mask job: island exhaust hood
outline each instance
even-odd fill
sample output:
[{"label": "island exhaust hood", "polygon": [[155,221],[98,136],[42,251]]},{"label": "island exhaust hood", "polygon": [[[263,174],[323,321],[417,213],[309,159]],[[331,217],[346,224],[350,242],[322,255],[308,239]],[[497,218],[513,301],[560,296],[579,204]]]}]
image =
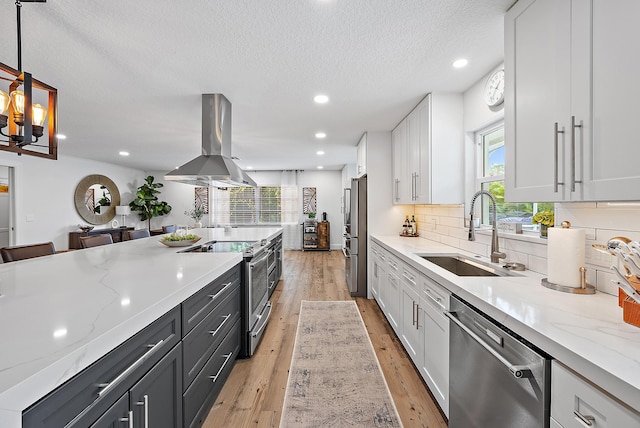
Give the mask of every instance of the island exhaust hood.
[{"label": "island exhaust hood", "polygon": [[231,156],[231,103],[223,94],[202,94],[202,155],[199,156],[165,175],[164,180],[200,186],[228,187],[233,186],[251,186],[256,187],[257,185],[241,168],[236,165]]}]

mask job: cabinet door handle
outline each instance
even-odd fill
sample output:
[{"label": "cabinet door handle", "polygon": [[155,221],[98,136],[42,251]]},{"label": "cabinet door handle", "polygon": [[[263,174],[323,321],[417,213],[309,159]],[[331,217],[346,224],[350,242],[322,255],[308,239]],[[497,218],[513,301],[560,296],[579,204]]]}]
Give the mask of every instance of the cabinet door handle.
[{"label": "cabinet door handle", "polygon": [[216,374],[216,375],[208,377],[212,379],[212,382],[216,382],[217,379],[233,355],[233,352],[230,353],[222,356],[226,359],[225,360],[223,364]]},{"label": "cabinet door handle", "polygon": [[403,272],[403,277],[409,282],[415,286],[416,286],[416,283],[413,277],[411,277],[405,272]]},{"label": "cabinet door handle", "polygon": [[564,185],[564,183],[558,181],[559,161],[559,147],[558,134],[564,134],[565,130],[559,130],[558,123],[559,122],[555,122],[554,125],[554,193],[558,192],[558,185]]},{"label": "cabinet door handle", "polygon": [[148,413],[149,405],[149,399],[148,395],[145,394],[143,397],[143,401],[138,401],[136,404],[139,406],[143,406],[144,418],[144,428],[149,428],[149,411]]},{"label": "cabinet door handle", "polygon": [[419,173],[417,172],[416,171],[414,181],[415,179],[415,199],[418,200],[420,196],[419,181]]},{"label": "cabinet door handle", "polygon": [[215,336],[217,333],[223,326],[232,315],[230,312],[229,314],[223,317],[224,319],[220,325],[214,330],[208,332],[213,336]]},{"label": "cabinet door handle", "polygon": [[225,284],[223,288],[218,292],[212,295],[208,295],[208,296],[211,300],[215,300],[218,296],[225,292],[233,283],[233,281],[228,282],[230,283]]},{"label": "cabinet door handle", "polygon": [[415,307],[416,309],[416,304],[413,300],[412,303],[412,325],[415,325],[416,323],[416,312]]},{"label": "cabinet door handle", "polygon": [[419,304],[416,303],[416,330],[419,330],[419,315],[420,309]]},{"label": "cabinet door handle", "polygon": [[395,200],[398,201],[399,201],[399,179],[395,179]]},{"label": "cabinet door handle", "polygon": [[587,426],[593,426],[593,422],[595,422],[595,417],[590,415],[582,415],[578,410],[574,411],[574,416]]},{"label": "cabinet door handle", "polygon": [[582,183],[582,180],[576,180],[576,153],[575,149],[576,145],[576,140],[575,129],[584,127],[582,124],[576,124],[575,116],[572,116],[571,119],[571,192],[575,192],[576,183]]},{"label": "cabinet door handle", "polygon": [[128,428],[134,428],[133,415],[133,411],[129,411],[127,417],[120,418],[119,421],[120,422],[128,422]]},{"label": "cabinet door handle", "polygon": [[98,393],[98,397],[100,398],[115,386],[117,385],[131,373],[135,370],[148,358],[159,349],[164,341],[163,339],[153,345],[146,345],[151,348],[137,360],[126,369],[122,372],[111,382],[98,384],[98,387],[102,388]]}]

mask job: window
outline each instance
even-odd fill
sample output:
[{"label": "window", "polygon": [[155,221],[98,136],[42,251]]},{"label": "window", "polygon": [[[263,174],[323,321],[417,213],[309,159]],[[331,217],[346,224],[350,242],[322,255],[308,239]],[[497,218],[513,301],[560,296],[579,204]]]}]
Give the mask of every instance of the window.
[{"label": "window", "polygon": [[[496,197],[497,208],[496,217],[498,221],[517,222],[523,224],[523,230],[536,230],[540,227],[531,223],[533,214],[543,210],[554,210],[554,203],[505,203],[504,198],[504,168],[505,164],[504,141],[504,124],[500,123],[478,132],[476,136],[478,147],[478,169],[479,173],[477,188],[488,191]],[[481,224],[490,225],[492,220],[491,204],[487,202],[487,198],[481,201]]]},{"label": "window", "polygon": [[232,187],[225,189],[216,188],[214,194],[215,222],[219,224],[234,224],[238,225],[249,224],[272,224],[295,223],[298,219],[298,186],[265,186],[263,187]]}]

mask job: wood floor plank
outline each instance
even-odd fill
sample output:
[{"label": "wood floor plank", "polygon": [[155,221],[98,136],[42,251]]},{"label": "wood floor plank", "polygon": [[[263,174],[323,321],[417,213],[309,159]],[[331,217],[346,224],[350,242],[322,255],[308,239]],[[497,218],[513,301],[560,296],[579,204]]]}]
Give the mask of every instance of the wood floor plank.
[{"label": "wood floor plank", "polygon": [[375,301],[362,298],[351,299],[344,277],[345,259],[341,251],[319,252],[285,251],[283,279],[279,283],[271,299],[273,306],[271,318],[256,353],[249,359],[238,360],[202,427],[209,428],[279,427],[282,408],[295,339],[301,300],[356,300],[401,419],[405,427],[445,428],[447,424],[415,367],[410,360],[395,333],[387,322]]}]

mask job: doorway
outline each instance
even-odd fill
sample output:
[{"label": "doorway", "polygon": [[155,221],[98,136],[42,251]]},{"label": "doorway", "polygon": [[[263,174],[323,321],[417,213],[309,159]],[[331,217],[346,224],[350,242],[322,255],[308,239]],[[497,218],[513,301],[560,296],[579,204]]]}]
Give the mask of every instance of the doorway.
[{"label": "doorway", "polygon": [[12,181],[13,173],[13,168],[11,167],[0,165],[0,248],[11,245],[13,241],[13,228],[12,201],[14,197],[13,193],[15,188]]}]

